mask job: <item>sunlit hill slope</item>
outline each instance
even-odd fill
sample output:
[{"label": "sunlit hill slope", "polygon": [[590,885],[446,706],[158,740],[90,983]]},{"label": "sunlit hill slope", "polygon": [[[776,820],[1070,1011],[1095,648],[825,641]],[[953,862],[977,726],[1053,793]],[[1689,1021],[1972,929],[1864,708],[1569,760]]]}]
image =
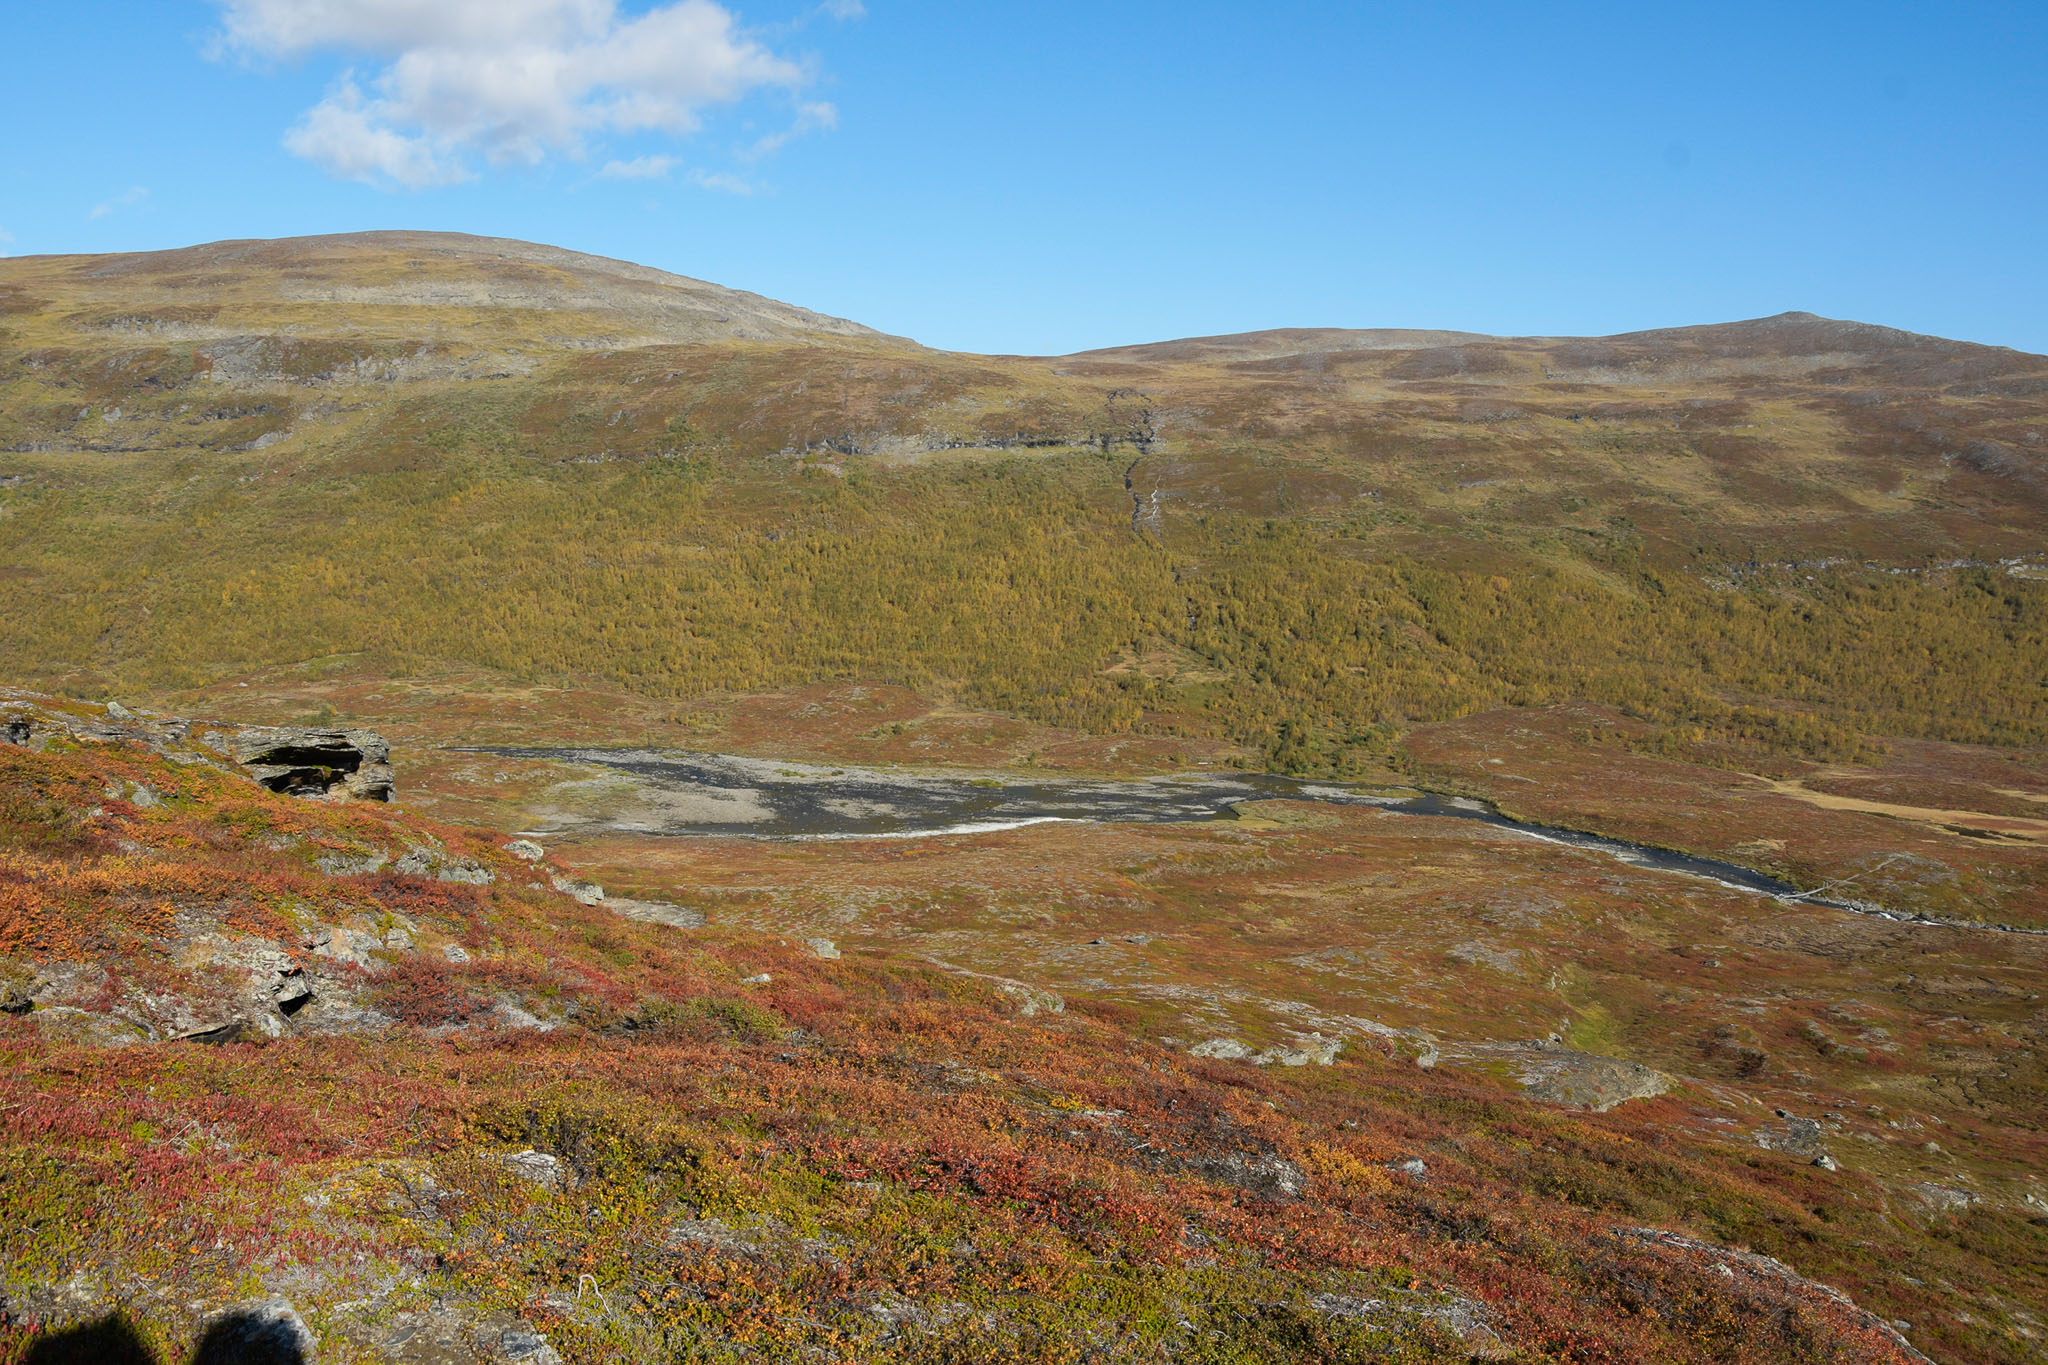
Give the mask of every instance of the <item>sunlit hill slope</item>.
[{"label": "sunlit hill slope", "polygon": [[0,261],[0,660],[9,677],[92,693],[164,694],[311,658],[350,657],[383,674],[461,665],[534,680],[593,680],[669,701],[848,677],[894,682],[1054,724],[1230,742],[1280,767],[1344,769],[1379,754],[1405,724],[1493,706],[1586,697],[1745,744],[1852,755],[1866,734],[2038,742],[2048,731],[2041,677],[2048,359],[1803,315],[1590,340],[1311,330],[1189,340],[1052,359],[948,354],[755,296],[547,247],[439,234],[381,233],[110,256]]}]

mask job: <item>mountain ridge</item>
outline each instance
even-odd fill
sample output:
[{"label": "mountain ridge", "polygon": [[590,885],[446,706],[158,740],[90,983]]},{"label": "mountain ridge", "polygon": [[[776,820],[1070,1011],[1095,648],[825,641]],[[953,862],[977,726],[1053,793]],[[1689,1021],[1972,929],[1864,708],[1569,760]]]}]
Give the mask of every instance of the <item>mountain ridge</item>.
[{"label": "mountain ridge", "polygon": [[[237,239],[139,253],[16,257],[0,262],[0,279],[27,263],[36,279],[55,277],[86,294],[133,292],[134,281],[172,295],[199,289],[229,296],[245,303],[336,304],[371,308],[462,307],[507,311],[610,314],[648,329],[647,343],[702,340],[779,340],[814,335],[874,342],[899,341],[869,327],[738,289],[629,262],[511,238],[395,229],[277,239]],[[281,286],[268,298],[250,288],[254,267],[273,274]],[[100,282],[122,282],[128,290],[98,290]]]},{"label": "mountain ridge", "polygon": [[[288,302],[412,306],[474,306],[573,312],[621,304],[618,295],[551,289],[522,266],[562,272],[581,278],[589,289],[608,279],[680,296],[664,308],[629,310],[639,316],[724,310],[737,325],[729,332],[683,327],[650,339],[655,345],[667,340],[770,339],[812,333],[831,337],[919,344],[861,323],[750,291],[618,258],[521,239],[427,229],[377,229],[275,238],[236,238],[140,252],[40,254],[0,258],[0,281],[25,267],[36,275],[56,265],[78,280],[162,278],[167,289],[229,284],[229,263],[244,262],[297,275],[302,284],[284,298]],[[998,358],[1178,361],[1269,359],[1339,352],[1405,350],[1489,344],[1694,344],[1750,353],[1776,344],[1865,354],[1914,348],[1973,349],[2039,358],[2013,348],[1793,310],[1761,317],[1597,334],[1500,334],[1436,328],[1283,327],[1164,338],[1040,356],[1011,352],[974,353]],[[496,289],[453,289],[445,271],[429,273],[440,293],[402,284],[329,284],[324,294],[314,279],[380,253],[494,267]]]}]

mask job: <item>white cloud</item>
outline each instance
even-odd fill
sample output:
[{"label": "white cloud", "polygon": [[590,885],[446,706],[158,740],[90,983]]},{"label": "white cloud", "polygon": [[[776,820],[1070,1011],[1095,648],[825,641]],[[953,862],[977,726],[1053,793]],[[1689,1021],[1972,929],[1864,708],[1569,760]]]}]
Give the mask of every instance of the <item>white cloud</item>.
[{"label": "white cloud", "polygon": [[337,176],[375,183],[381,176],[413,190],[472,178],[454,155],[441,153],[426,137],[406,135],[379,121],[378,113],[365,100],[352,78],[345,77],[328,97],[310,110],[287,132],[283,144],[295,154],[321,165]]},{"label": "white cloud", "polygon": [[739,176],[722,172],[710,172],[699,169],[690,176],[692,182],[703,188],[744,197],[754,195],[757,186]]},{"label": "white cloud", "polygon": [[12,245],[17,241],[13,234],[4,230],[0,230],[0,249]]},{"label": "white cloud", "polygon": [[289,59],[325,52],[341,53],[365,64],[361,81],[351,72],[286,137],[287,148],[346,178],[417,188],[467,178],[476,156],[492,164],[537,164],[554,154],[578,159],[607,134],[656,132],[680,136],[697,130],[703,107],[732,102],[762,88],[797,91],[809,73],[738,29],[733,14],[712,0],[672,0],[635,15],[622,13],[616,0],[218,0],[224,21],[216,49],[252,57]]},{"label": "white cloud", "polygon": [[678,163],[678,158],[665,155],[644,155],[627,160],[610,160],[597,173],[602,179],[639,180],[665,178]]},{"label": "white cloud", "polygon": [[98,204],[91,209],[88,216],[93,221],[141,203],[149,196],[149,189],[139,186],[135,186]]},{"label": "white cloud", "polygon": [[797,116],[790,127],[780,132],[762,137],[740,150],[739,155],[748,160],[757,160],[774,153],[795,139],[811,131],[833,129],[837,124],[838,113],[835,106],[826,102],[805,102],[798,106]]},{"label": "white cloud", "polygon": [[821,19],[849,22],[864,19],[868,13],[862,0],[823,0],[784,20],[766,25],[758,31],[782,35],[799,33]]}]

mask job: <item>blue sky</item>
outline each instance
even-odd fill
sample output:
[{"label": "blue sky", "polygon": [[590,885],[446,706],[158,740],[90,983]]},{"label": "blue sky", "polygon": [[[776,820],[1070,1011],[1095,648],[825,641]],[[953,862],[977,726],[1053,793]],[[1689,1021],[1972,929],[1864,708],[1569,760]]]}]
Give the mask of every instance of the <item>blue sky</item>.
[{"label": "blue sky", "polygon": [[1803,309],[2048,353],[2048,4],[1160,4],[969,5],[912,0],[663,0],[91,0],[74,6],[9,5],[10,80],[0,90],[0,253],[97,252],[383,227],[420,227],[519,237],[630,259],[785,299],[953,349],[1038,353],[1270,326],[1424,326],[1514,334],[1595,334]]}]

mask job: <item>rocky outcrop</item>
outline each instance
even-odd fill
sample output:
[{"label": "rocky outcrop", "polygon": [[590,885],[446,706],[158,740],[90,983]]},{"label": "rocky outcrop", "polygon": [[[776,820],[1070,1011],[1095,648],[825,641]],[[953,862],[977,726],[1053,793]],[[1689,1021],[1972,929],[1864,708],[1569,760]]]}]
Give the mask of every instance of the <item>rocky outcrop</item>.
[{"label": "rocky outcrop", "polygon": [[572,879],[556,874],[551,880],[553,888],[587,906],[593,906],[603,903],[606,899],[603,887],[597,883]]},{"label": "rocky outcrop", "polygon": [[1669,1091],[1674,1079],[1639,1062],[1572,1051],[1556,1044],[1539,1043],[1527,1045],[1495,1045],[1474,1049],[1477,1053],[1505,1058],[1528,1095],[1546,1102],[1604,1112],[1628,1101],[1653,1098]]},{"label": "rocky outcrop", "polygon": [[[706,926],[706,917],[701,911],[667,902],[641,900],[619,897],[607,897],[601,903],[609,910],[626,918],[678,929],[697,929]],[[582,897],[573,891],[565,891],[573,897],[582,902]]]},{"label": "rocky outcrop", "polygon": [[389,746],[382,736],[370,731],[292,727],[250,727],[235,732],[227,743],[229,754],[265,788],[288,795],[390,801],[395,784],[389,761]]},{"label": "rocky outcrop", "polygon": [[1311,1065],[1332,1066],[1344,1045],[1343,1039],[1329,1039],[1318,1032],[1300,1036],[1291,1044],[1282,1044],[1260,1051],[1234,1038],[1214,1038],[1189,1047],[1189,1055],[1210,1060],[1239,1060],[1262,1066],[1277,1065],[1292,1067]]},{"label": "rocky outcrop", "polygon": [[[380,734],[362,729],[232,726],[137,712],[115,701],[96,705],[0,687],[0,741],[37,750],[60,738],[94,744],[134,743],[178,764],[201,763],[226,770],[222,755],[270,791],[297,796],[390,802],[395,786],[388,743]],[[155,804],[154,791],[134,786],[118,795],[144,806]]]},{"label": "rocky outcrop", "polygon": [[183,763],[196,758],[190,749],[192,721],[137,713],[115,701],[102,704],[72,701],[11,688],[0,688],[0,741],[40,751],[54,739],[64,738],[87,743],[127,742],[143,745],[158,754]]}]

